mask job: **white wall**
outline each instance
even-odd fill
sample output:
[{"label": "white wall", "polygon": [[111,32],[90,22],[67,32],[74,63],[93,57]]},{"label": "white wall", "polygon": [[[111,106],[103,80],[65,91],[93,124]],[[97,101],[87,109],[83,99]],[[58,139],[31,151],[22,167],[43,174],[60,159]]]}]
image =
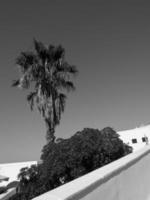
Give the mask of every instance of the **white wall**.
[{"label": "white wall", "polygon": [[[142,148],[146,145],[146,143],[142,141],[142,137],[145,137],[145,135],[148,139],[150,143],[150,125],[146,125],[148,126],[145,126],[129,130],[121,131],[120,131],[117,133],[121,136],[120,137],[124,142],[125,143],[130,144],[128,145],[132,146],[134,151],[138,150]],[[137,143],[132,143],[132,139],[137,139]]]},{"label": "white wall", "polygon": [[69,200],[67,199],[74,200],[101,200],[149,200],[150,198],[150,146],[148,145],[140,150],[130,154],[116,161],[111,163],[88,174],[70,182],[61,186],[42,195],[33,199],[34,200]]},{"label": "white wall", "polygon": [[28,162],[24,162],[12,163],[0,164],[0,175],[6,176],[10,178],[9,179],[8,181],[2,181],[0,184],[0,186],[6,185],[11,182],[17,180],[17,176],[20,171],[21,168],[25,167],[29,167],[34,164],[37,164],[37,161],[30,161]]},{"label": "white wall", "polygon": [[7,190],[7,192],[0,194],[0,200],[7,200],[12,196],[15,194],[16,194],[16,188],[11,188]]}]

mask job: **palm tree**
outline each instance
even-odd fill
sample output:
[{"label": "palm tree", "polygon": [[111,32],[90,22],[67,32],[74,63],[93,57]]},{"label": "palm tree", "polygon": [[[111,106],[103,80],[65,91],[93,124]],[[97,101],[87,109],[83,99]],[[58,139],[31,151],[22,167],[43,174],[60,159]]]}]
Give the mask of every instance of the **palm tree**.
[{"label": "palm tree", "polygon": [[77,75],[77,70],[75,66],[68,63],[65,59],[65,50],[61,45],[57,46],[50,45],[47,47],[42,43],[34,39],[34,51],[21,52],[19,56],[17,57],[16,62],[19,68],[20,74],[21,74],[19,79],[14,81],[12,85],[24,89],[32,89],[27,96],[27,101],[29,102],[31,110],[36,106],[43,118],[45,122],[47,131],[46,137],[48,142],[55,142],[55,134],[54,136],[56,126],[60,124],[61,115],[64,111],[65,104],[66,100],[66,93],[76,88],[71,80],[73,75]]}]

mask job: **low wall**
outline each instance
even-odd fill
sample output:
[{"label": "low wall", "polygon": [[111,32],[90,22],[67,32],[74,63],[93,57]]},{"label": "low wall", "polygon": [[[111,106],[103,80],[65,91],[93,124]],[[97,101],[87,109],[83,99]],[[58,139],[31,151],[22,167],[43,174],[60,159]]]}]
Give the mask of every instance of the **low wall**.
[{"label": "low wall", "polygon": [[10,188],[8,191],[0,195],[0,200],[7,200],[15,194],[16,194],[16,188]]},{"label": "low wall", "polygon": [[88,174],[68,183],[61,186],[33,199],[36,200],[79,200],[77,199],[86,200],[150,200],[150,146],[148,145],[142,149],[129,155],[122,158],[114,162],[96,170]]}]

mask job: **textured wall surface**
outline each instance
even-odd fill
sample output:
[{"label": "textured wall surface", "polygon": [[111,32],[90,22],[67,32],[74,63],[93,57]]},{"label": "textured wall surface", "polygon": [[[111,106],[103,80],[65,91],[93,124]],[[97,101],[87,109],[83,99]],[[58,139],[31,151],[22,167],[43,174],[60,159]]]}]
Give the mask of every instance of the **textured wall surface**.
[{"label": "textured wall surface", "polygon": [[80,199],[87,200],[128,200],[148,200],[150,197],[150,146],[148,145],[142,149],[120,159],[114,162],[94,171],[71,182],[57,188],[38,197],[34,198],[34,200],[63,200],[67,199],[72,200],[76,200]]}]

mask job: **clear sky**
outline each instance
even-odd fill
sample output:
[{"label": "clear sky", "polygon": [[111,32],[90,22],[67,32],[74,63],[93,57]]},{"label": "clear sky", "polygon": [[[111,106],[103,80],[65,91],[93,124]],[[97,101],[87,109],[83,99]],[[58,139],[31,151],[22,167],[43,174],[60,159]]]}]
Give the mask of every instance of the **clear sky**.
[{"label": "clear sky", "polygon": [[63,45],[66,50],[66,58],[71,64],[75,64],[79,70],[79,74],[75,81],[76,87],[76,91],[68,95],[65,112],[62,117],[61,124],[56,130],[57,137],[68,137],[85,127],[89,127],[102,129],[106,126],[110,126],[117,130],[128,129],[150,122],[150,11],[150,2],[143,0],[126,0],[122,1],[92,0],[32,0],[28,1],[22,0],[1,0],[0,3],[0,105],[0,163],[33,160],[39,160],[41,149],[46,142],[45,137],[45,128],[44,123],[37,111],[31,112],[26,100],[26,92],[11,87],[12,80],[18,78],[18,72],[15,64],[15,60],[20,51],[29,50],[33,47],[33,38],[40,40],[46,44]]}]

